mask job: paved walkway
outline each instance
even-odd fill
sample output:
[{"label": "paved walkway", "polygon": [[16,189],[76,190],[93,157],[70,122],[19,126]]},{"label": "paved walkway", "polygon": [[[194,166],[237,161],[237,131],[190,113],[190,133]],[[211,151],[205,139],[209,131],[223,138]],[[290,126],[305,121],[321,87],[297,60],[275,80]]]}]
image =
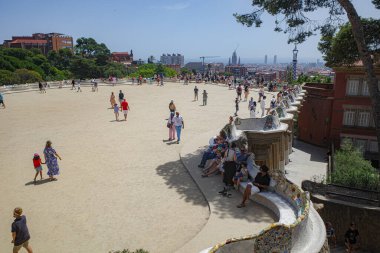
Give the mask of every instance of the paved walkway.
[{"label": "paved walkway", "polygon": [[327,163],[325,160],[327,149],[319,147],[300,141],[295,138],[293,145],[293,153],[289,157],[291,161],[285,168],[286,172],[286,177],[291,181],[301,187],[302,180],[314,180],[314,177],[317,181],[325,179],[326,173]]}]

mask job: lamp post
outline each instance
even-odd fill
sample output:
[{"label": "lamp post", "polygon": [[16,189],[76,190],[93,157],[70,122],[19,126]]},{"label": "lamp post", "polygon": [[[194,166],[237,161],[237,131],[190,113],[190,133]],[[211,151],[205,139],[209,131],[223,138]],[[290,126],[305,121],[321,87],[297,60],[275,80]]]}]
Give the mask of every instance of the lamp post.
[{"label": "lamp post", "polygon": [[297,55],[298,53],[297,46],[295,43],[295,48],[293,50],[293,80],[296,80],[297,78]]}]

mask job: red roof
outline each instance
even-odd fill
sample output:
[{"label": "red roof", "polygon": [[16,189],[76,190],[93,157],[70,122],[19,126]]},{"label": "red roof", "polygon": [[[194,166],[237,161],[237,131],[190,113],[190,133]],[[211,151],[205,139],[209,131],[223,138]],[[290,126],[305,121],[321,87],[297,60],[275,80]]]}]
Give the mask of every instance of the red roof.
[{"label": "red roof", "polygon": [[129,53],[127,52],[113,52],[112,55],[129,55]]},{"label": "red roof", "polygon": [[40,44],[47,44],[47,40],[42,40],[26,39],[18,39],[13,41],[12,40],[11,44],[22,43]]}]

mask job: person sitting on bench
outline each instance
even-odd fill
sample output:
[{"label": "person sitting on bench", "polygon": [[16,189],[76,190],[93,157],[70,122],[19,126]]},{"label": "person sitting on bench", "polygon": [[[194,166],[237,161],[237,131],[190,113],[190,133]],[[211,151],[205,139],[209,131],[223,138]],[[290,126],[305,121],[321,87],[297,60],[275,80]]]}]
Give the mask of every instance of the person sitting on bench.
[{"label": "person sitting on bench", "polygon": [[257,174],[254,180],[248,183],[246,188],[243,194],[243,199],[241,203],[236,207],[241,208],[246,206],[245,204],[247,200],[248,200],[250,196],[260,192],[268,188],[268,187],[270,183],[270,178],[268,174],[269,169],[266,165],[262,165],[260,168],[260,172],[258,173]]}]

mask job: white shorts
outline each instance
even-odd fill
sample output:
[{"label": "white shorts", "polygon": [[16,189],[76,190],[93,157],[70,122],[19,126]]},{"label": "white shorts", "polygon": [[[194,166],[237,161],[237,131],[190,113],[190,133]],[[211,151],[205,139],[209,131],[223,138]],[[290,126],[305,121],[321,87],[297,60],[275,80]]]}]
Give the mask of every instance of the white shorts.
[{"label": "white shorts", "polygon": [[128,114],[128,110],[123,110],[124,115],[127,115]]},{"label": "white shorts", "polygon": [[252,184],[254,183],[250,182],[246,185],[248,186],[249,185],[253,186],[251,188],[251,195],[252,195],[256,194],[260,192],[260,189],[256,186]]}]

